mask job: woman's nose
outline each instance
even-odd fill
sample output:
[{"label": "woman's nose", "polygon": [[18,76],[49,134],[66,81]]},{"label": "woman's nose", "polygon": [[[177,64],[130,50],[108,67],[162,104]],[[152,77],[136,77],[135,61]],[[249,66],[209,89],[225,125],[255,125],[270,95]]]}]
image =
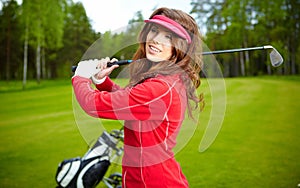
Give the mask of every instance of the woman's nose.
[{"label": "woman's nose", "polygon": [[157,43],[163,43],[164,42],[163,39],[163,34],[159,33],[158,33],[153,37],[153,41]]}]

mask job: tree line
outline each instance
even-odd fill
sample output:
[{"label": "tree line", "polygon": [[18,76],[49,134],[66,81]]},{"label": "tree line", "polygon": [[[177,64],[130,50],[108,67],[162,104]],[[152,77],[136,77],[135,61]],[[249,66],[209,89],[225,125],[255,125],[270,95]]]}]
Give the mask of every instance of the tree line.
[{"label": "tree line", "polygon": [[[36,79],[38,83],[42,79],[66,78],[71,76],[70,67],[82,59],[93,58],[99,58],[107,56],[113,56],[120,59],[127,59],[131,57],[137,47],[136,38],[141,26],[133,23],[142,23],[144,19],[140,11],[133,13],[133,17],[128,23],[128,27],[121,32],[111,32],[99,33],[93,30],[91,23],[81,2],[75,3],[71,0],[23,0],[20,6],[15,0],[1,0],[2,6],[0,13],[0,80],[23,80],[24,87],[27,79]],[[272,2],[256,0],[215,0],[201,1],[191,0],[192,9],[190,13],[198,21],[200,29],[205,28],[204,42],[211,50],[215,50],[246,47],[269,44],[274,45],[283,56],[285,61],[283,66],[273,69],[268,62],[267,52],[249,52],[218,55],[216,56],[225,77],[265,74],[299,74],[299,38],[300,0],[285,0]]]},{"label": "tree line", "polygon": [[299,74],[300,68],[300,50],[299,46],[300,38],[299,34],[300,28],[300,0],[275,0],[271,1],[251,0],[191,0],[192,8],[191,13],[195,15],[200,27],[206,28],[206,32],[205,41],[210,50],[238,48],[261,46],[270,44],[276,48],[282,55],[284,59],[284,64],[278,68],[272,68],[268,59],[267,52],[258,51],[218,55],[217,59],[222,68],[224,77],[233,76],[258,75],[263,74],[281,74],[285,75],[294,74]]}]

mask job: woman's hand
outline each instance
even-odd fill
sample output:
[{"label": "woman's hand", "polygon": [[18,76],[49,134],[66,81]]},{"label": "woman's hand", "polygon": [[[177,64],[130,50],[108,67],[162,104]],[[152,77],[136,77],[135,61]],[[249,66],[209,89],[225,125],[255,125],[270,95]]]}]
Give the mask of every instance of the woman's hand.
[{"label": "woman's hand", "polygon": [[93,60],[87,60],[81,61],[79,62],[74,74],[74,76],[80,76],[86,78],[91,78],[94,74],[98,73],[99,70],[97,69],[98,61],[99,60],[95,59]]},{"label": "woman's hand", "polygon": [[114,58],[110,60],[110,58],[109,57],[103,58],[98,61],[97,69],[100,71],[96,74],[94,76],[95,79],[100,80],[111,74],[111,73],[114,69],[119,67],[119,65],[114,65],[110,67],[107,67],[108,62],[109,63],[112,63],[116,61],[119,61],[115,58]]}]

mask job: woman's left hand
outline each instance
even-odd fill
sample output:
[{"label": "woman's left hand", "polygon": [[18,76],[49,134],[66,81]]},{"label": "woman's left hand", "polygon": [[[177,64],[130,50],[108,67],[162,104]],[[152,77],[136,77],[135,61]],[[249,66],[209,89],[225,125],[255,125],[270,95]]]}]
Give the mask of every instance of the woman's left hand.
[{"label": "woman's left hand", "polygon": [[100,80],[111,74],[111,73],[114,69],[119,67],[119,65],[112,65],[111,67],[107,67],[107,64],[110,63],[117,61],[119,61],[115,58],[114,58],[110,60],[110,58],[109,57],[103,58],[99,60],[97,67],[98,70],[99,68],[99,72],[93,76],[97,79]]}]

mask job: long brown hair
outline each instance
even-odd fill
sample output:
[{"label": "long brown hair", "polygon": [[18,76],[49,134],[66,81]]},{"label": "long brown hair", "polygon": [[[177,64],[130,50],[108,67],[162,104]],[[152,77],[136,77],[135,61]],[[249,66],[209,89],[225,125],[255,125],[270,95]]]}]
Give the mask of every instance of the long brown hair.
[{"label": "long brown hair", "polygon": [[[158,74],[165,75],[176,74],[181,73],[182,77],[182,80],[186,87],[186,93],[188,98],[196,102],[196,107],[199,102],[202,102],[203,97],[196,94],[196,90],[200,85],[200,73],[202,65],[202,56],[201,35],[199,31],[198,27],[195,21],[191,16],[184,12],[180,10],[175,9],[171,9],[163,7],[158,9],[154,11],[150,17],[151,18],[156,15],[163,15],[175,21],[183,26],[189,34],[192,40],[192,41],[189,45],[187,41],[179,37],[173,37],[172,40],[173,52],[173,56],[169,60],[159,63],[152,62],[146,59],[145,45],[147,36],[153,23],[146,23],[139,35],[138,39],[139,43],[139,47],[132,59],[139,62],[130,64],[130,79],[129,86],[133,86],[139,83],[148,78],[154,77]],[[191,110],[191,106],[188,102],[189,113]]]}]

